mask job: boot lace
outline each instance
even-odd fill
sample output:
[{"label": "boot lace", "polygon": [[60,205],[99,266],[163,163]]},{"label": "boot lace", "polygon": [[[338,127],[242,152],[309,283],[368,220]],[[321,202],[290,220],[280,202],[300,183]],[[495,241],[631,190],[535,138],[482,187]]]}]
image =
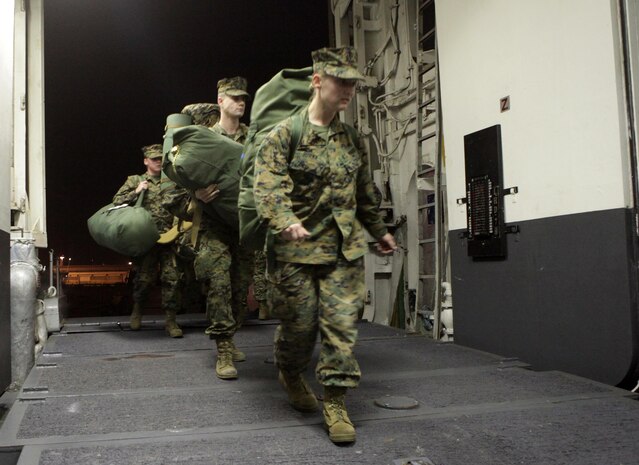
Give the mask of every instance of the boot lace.
[{"label": "boot lace", "polygon": [[347,418],[345,405],[343,400],[339,398],[331,398],[328,402],[329,410],[330,408],[331,413],[337,417],[339,421],[350,423],[350,420]]}]

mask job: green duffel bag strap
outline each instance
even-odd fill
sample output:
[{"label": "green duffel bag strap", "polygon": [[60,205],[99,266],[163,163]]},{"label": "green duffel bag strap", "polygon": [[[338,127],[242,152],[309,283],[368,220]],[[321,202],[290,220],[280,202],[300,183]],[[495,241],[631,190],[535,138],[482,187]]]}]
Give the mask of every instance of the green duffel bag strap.
[{"label": "green duffel bag strap", "polygon": [[301,114],[298,112],[291,117],[291,138],[289,146],[288,163],[291,160],[300,142],[304,125],[304,120]]},{"label": "green duffel bag strap", "polygon": [[[143,189],[139,194],[135,204],[135,207],[143,207],[143,201],[146,190],[147,189]],[[143,177],[139,175],[138,178],[138,184],[144,181]]]},{"label": "green duffel bag strap", "polygon": [[203,213],[203,209],[202,205],[193,198],[191,201],[191,204],[193,208],[193,219],[190,238],[191,240],[191,246],[195,249],[197,246],[197,241],[199,233],[202,220]]}]

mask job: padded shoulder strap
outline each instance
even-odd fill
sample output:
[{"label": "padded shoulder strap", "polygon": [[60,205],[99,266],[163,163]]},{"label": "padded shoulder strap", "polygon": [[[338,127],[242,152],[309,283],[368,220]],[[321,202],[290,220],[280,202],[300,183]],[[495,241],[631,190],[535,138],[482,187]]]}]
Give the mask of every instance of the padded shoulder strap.
[{"label": "padded shoulder strap", "polygon": [[291,159],[298,146],[301,139],[303,127],[303,121],[302,117],[300,113],[297,113],[291,117],[292,126],[291,124],[291,138],[289,148],[289,160]]},{"label": "padded shoulder strap", "polygon": [[[139,193],[135,206],[140,207],[143,205],[143,201],[145,193],[145,190],[143,190]],[[142,176],[140,175],[138,175],[138,184],[144,180]]]},{"label": "padded shoulder strap", "polygon": [[352,126],[344,123],[343,125],[350,140],[351,145],[352,145],[357,148],[359,147],[359,134],[357,130]]}]

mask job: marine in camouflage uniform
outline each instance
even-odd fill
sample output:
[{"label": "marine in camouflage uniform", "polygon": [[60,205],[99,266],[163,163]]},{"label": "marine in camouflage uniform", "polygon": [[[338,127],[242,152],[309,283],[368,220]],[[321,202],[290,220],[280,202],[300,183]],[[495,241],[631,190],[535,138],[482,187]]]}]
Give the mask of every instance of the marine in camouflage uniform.
[{"label": "marine in camouflage uniform", "polygon": [[[266,267],[266,255],[260,251],[250,253],[235,245],[234,259],[239,268],[236,273],[241,281],[237,287],[239,292],[248,287],[252,277],[254,285],[253,290],[254,296],[259,305],[259,312],[260,318],[264,319],[268,317]],[[241,144],[245,143],[248,133],[248,126],[241,123],[233,134],[228,133],[219,121],[220,117],[220,106],[212,104],[193,104],[185,107],[181,112],[191,114],[194,119],[194,124],[204,124],[196,122],[196,117],[203,121],[214,122],[211,128],[214,132],[228,137]],[[218,92],[227,96],[241,96],[248,97],[246,80],[242,77],[221,79],[218,85]],[[241,307],[243,311],[240,326],[248,311],[248,307],[245,301],[246,294],[243,294]]]},{"label": "marine in camouflage uniform", "polygon": [[[195,269],[198,279],[204,279],[208,282],[207,303],[207,313],[210,323],[205,332],[215,340],[218,351],[216,366],[216,374],[223,379],[237,379],[237,372],[233,362],[244,360],[245,356],[234,345],[233,336],[243,323],[247,313],[247,293],[251,278],[252,256],[240,247],[237,231],[231,230],[219,219],[205,211],[202,217],[200,228]],[[249,96],[246,79],[239,77],[218,80],[218,104],[220,108],[220,120],[210,129],[243,145],[249,128],[239,121],[245,110],[246,100]]]},{"label": "marine in camouflage uniform", "polygon": [[[181,308],[185,311],[199,313],[205,304],[204,296],[206,291],[196,277],[194,269],[195,247],[191,244],[192,234],[192,216],[183,214],[178,211],[175,215],[179,219],[175,225],[178,234],[173,244],[182,273],[181,292]],[[212,103],[192,103],[184,106],[179,114],[172,114],[167,117],[167,128],[173,129],[192,124],[208,127],[212,127],[219,119],[220,112],[219,105]],[[186,199],[184,211],[188,205],[191,196],[187,190],[177,185],[162,172],[165,205],[170,211],[176,203],[176,199]],[[167,152],[171,147],[165,146],[163,151]],[[186,221],[181,216],[188,218]]]},{"label": "marine in camouflage uniform", "polygon": [[[130,320],[131,330],[139,330],[141,325],[142,309],[155,282],[159,271],[162,295],[162,308],[166,315],[166,329],[171,337],[182,337],[182,332],[176,322],[176,314],[179,308],[179,290],[180,274],[178,270],[175,255],[171,246],[157,244],[145,255],[134,259],[135,271],[133,297],[134,304]],[[134,204],[140,194],[144,191],[143,207],[151,213],[157,228],[160,233],[164,232],[171,228],[173,221],[173,215],[161,206],[161,183],[160,178],[162,154],[162,147],[158,144],[142,147],[147,171],[141,175],[129,176],[124,184],[113,197],[113,204]]]},{"label": "marine in camouflage uniform", "polygon": [[280,381],[288,393],[291,404],[298,410],[313,410],[318,407],[315,397],[302,375],[310,363],[318,331],[320,335],[321,346],[316,372],[317,379],[324,387],[324,415],[330,438],[335,442],[351,442],[355,440],[355,430],[347,415],[344,400],[346,389],[357,387],[361,374],[353,350],[357,336],[356,321],[363,306],[365,293],[363,256],[368,250],[364,227],[378,240],[378,251],[390,254],[396,247],[393,237],[388,232],[378,211],[374,186],[370,175],[367,156],[357,141],[353,141],[337,114],[346,107],[354,95],[356,80],[364,78],[357,70],[355,49],[344,48],[313,51],[314,71],[312,83],[314,93],[309,107],[302,112],[303,127],[300,141],[294,153],[290,154],[292,118],[277,125],[265,139],[256,156],[254,192],[258,214],[267,220],[274,237],[273,251],[275,255],[274,269],[270,270],[272,315],[282,320],[275,334],[275,359],[280,372]]},{"label": "marine in camouflage uniform", "polygon": [[[236,317],[238,330],[245,318],[248,311],[247,300],[247,293],[251,278],[251,274],[253,266],[253,254],[246,251],[239,245],[237,238],[233,237],[231,247],[234,275],[237,276],[237,282],[234,277],[232,281],[235,295],[234,301],[237,301],[240,312]],[[226,100],[230,97],[235,99],[240,98],[246,99],[249,95],[246,91],[247,87],[247,83],[245,79],[240,77],[222,79],[218,83],[218,94],[223,96],[222,98]],[[240,144],[244,145],[248,134],[248,126],[240,122],[235,131],[231,133],[224,126],[221,118],[210,130],[229,138]],[[223,100],[220,105],[226,105]],[[224,113],[228,115],[228,110]]]},{"label": "marine in camouflage uniform", "polygon": [[[216,341],[217,350],[216,375],[223,379],[237,379],[237,371],[233,363],[245,360],[245,355],[234,346],[233,336],[242,323],[247,312],[247,292],[250,279],[250,258],[240,247],[236,231],[229,227],[213,212],[209,210],[203,211],[201,202],[207,203],[215,200],[217,186],[213,185],[190,193],[183,189],[177,189],[165,199],[165,206],[181,218],[190,219],[198,215],[200,220],[194,220],[196,243],[192,244],[195,253],[194,269],[197,280],[203,284],[206,291],[206,302],[207,316],[210,323],[205,332]],[[218,104],[220,111],[220,120],[210,129],[241,144],[245,141],[249,128],[238,121],[245,111],[245,101],[248,96],[246,79],[239,77],[235,77],[218,81]],[[185,111],[191,114],[201,122],[207,121],[198,111],[207,108],[209,104],[196,104],[185,107]]]}]

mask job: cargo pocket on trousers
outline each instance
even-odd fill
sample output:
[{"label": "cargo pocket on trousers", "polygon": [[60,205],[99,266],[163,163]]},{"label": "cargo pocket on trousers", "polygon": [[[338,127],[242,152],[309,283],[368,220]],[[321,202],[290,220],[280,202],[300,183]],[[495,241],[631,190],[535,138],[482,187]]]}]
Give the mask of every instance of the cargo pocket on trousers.
[{"label": "cargo pocket on trousers", "polygon": [[284,262],[276,262],[274,269],[267,272],[266,277],[268,281],[267,292],[267,297],[272,317],[280,319],[287,319],[292,317],[296,309],[289,302],[290,290],[287,285],[287,282],[292,276],[301,271],[304,265]]}]

